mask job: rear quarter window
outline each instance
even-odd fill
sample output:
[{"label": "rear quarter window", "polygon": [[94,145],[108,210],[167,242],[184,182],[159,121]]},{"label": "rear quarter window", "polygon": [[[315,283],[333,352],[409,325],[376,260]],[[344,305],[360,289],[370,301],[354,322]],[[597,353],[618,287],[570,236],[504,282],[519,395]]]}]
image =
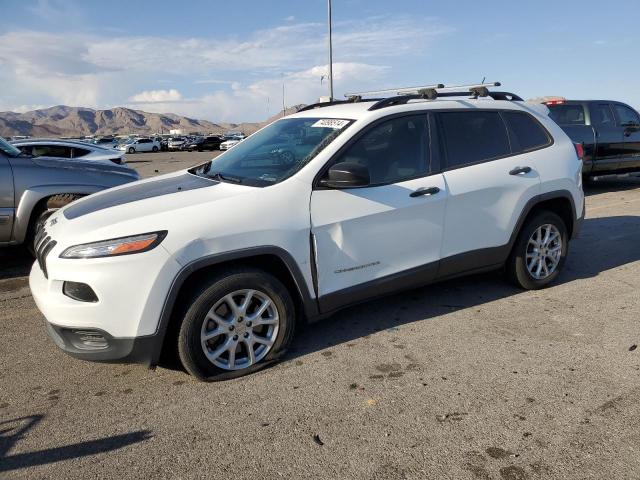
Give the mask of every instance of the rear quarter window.
[{"label": "rear quarter window", "polygon": [[549,116],[559,125],[585,125],[585,116],[584,107],[579,104],[561,104],[557,105],[549,105],[548,107],[550,111]]},{"label": "rear quarter window", "polygon": [[551,137],[541,124],[530,115],[524,112],[503,112],[502,114],[507,127],[511,144],[512,153],[517,154],[545,147],[551,144]]},{"label": "rear quarter window", "polygon": [[76,158],[82,157],[90,153],[91,153],[91,151],[86,149],[78,148],[74,148],[73,151],[73,157]]}]

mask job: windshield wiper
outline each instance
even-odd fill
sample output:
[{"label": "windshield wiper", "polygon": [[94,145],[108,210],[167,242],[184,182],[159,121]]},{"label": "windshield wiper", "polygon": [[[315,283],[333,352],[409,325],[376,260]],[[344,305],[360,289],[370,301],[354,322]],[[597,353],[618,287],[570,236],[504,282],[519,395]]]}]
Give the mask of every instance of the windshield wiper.
[{"label": "windshield wiper", "polygon": [[212,173],[207,173],[206,175],[210,178],[212,178],[219,181],[227,182],[240,184],[242,183],[242,179],[235,177],[231,177],[223,174],[219,172],[216,172]]}]

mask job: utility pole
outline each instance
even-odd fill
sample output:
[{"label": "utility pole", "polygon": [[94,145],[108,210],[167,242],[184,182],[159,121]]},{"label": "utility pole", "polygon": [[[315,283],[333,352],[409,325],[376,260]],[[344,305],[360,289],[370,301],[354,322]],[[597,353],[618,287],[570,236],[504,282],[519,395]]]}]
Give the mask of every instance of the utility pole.
[{"label": "utility pole", "polygon": [[284,118],[286,113],[285,100],[285,88],[284,77],[284,73],[282,73],[282,110],[282,117]]},{"label": "utility pole", "polygon": [[329,50],[328,69],[329,89],[329,93],[330,101],[333,101],[334,96],[333,85],[333,77],[332,70],[333,72],[332,63],[332,0],[327,0],[328,4],[328,44]]}]

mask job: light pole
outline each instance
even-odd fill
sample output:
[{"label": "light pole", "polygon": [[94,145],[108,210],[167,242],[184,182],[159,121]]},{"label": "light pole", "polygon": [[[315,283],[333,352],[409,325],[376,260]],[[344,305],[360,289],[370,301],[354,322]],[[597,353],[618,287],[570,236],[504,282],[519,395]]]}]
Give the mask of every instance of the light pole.
[{"label": "light pole", "polygon": [[285,88],[284,77],[284,73],[281,74],[282,78],[282,107],[283,111],[282,116],[284,118],[286,114],[285,97]]},{"label": "light pole", "polygon": [[330,101],[333,101],[334,94],[333,90],[332,57],[332,0],[327,0],[328,4],[328,49],[329,53],[328,66],[329,94]]}]

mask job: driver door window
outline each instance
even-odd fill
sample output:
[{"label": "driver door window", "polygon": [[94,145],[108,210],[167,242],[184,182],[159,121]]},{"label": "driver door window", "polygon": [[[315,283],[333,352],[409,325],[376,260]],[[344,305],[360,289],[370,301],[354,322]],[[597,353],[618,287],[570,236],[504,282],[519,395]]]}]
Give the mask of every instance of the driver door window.
[{"label": "driver door window", "polygon": [[371,186],[396,183],[415,178],[428,175],[430,162],[429,147],[429,129],[426,115],[413,115],[392,119],[374,127],[362,136],[341,155],[336,163],[346,162],[362,164],[368,168]]}]

